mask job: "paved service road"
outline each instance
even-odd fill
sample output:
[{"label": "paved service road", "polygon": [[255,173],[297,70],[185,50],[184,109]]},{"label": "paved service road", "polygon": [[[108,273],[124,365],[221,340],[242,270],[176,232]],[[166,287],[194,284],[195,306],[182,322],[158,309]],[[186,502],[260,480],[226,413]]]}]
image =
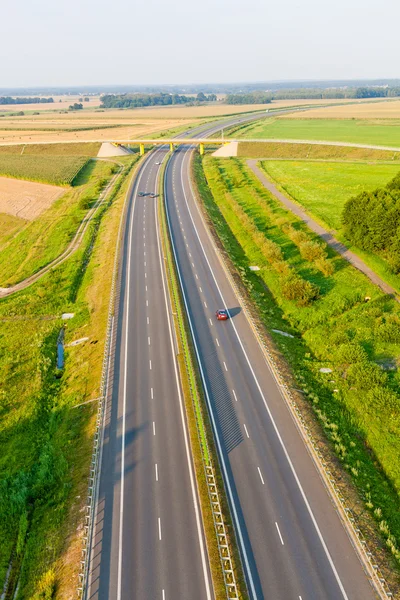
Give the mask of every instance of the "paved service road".
[{"label": "paved service road", "polygon": [[[189,171],[190,148],[182,147],[172,157],[166,172],[166,188],[167,210],[189,315],[211,410],[218,436],[231,503],[234,511],[251,598],[271,600],[372,600],[376,596],[335,510],[261,351],[257,341],[221,265],[191,190]],[[229,308],[232,318],[226,322],[216,322],[215,309]]]}]

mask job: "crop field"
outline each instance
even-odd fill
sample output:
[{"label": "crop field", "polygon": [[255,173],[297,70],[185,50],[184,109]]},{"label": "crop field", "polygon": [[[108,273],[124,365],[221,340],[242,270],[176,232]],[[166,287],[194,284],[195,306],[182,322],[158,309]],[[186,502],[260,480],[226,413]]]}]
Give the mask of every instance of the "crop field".
[{"label": "crop field", "polygon": [[[0,587],[2,591],[10,561],[12,566],[10,585],[14,590],[18,579],[20,587],[15,600],[47,598],[73,598],[77,592],[79,561],[81,557],[84,507],[86,498],[90,460],[97,408],[96,402],[78,406],[83,402],[98,397],[115,245],[121,212],[131,170],[138,157],[129,157],[123,178],[86,233],[82,247],[68,260],[31,287],[15,295],[0,301],[0,507]],[[91,341],[75,347],[66,347],[65,368],[56,376],[56,340],[64,325],[66,344],[86,335]],[[107,176],[107,163],[98,163],[81,181],[81,186],[94,190],[101,179]],[[76,316],[67,322],[61,320],[62,312],[72,312]]]},{"label": "crop field", "polygon": [[312,144],[304,142],[250,142],[242,141],[238,143],[237,157],[256,158],[297,159],[306,160],[354,161],[385,161],[389,163],[397,162],[400,165],[400,152],[395,152],[392,150],[380,150],[350,146],[316,144]]},{"label": "crop field", "polygon": [[[30,113],[37,112],[44,113],[63,110],[68,110],[69,106],[79,101],[80,96],[76,95],[45,95],[45,97],[53,97],[54,103],[23,104],[13,105],[0,105],[0,115],[9,113],[9,112],[13,113],[21,111]],[[89,97],[89,102],[84,102],[84,107],[86,110],[95,108],[100,105],[100,98],[96,96]]]},{"label": "crop field", "polygon": [[[361,102],[337,106],[329,106],[322,108],[316,108],[307,112],[307,119],[358,119],[372,119],[376,120],[395,119],[400,119],[400,100],[393,100],[366,102]],[[298,115],[288,115],[284,117],[290,119],[299,117]]]},{"label": "crop field", "polygon": [[305,140],[328,141],[374,145],[400,148],[400,120],[388,120],[384,122],[359,119],[310,119],[305,116],[309,113],[302,113],[302,118],[287,119],[282,117],[276,118],[269,118],[255,123],[230,130],[229,136],[238,139],[244,138],[253,139],[282,139]]},{"label": "crop field", "polygon": [[0,249],[0,287],[7,287],[22,280],[36,272],[55,258],[65,249],[88,210],[97,198],[101,190],[109,179],[116,166],[110,162],[89,162],[82,170],[76,181],[76,185],[68,190],[63,189],[64,194],[56,200],[36,218],[28,223],[5,244]]},{"label": "crop field", "polygon": [[23,154],[23,155],[0,153],[0,175],[10,177],[55,184],[56,185],[70,185],[87,162],[88,158],[77,156],[52,156]]},{"label": "crop field", "polygon": [[43,211],[50,207],[55,200],[65,193],[65,189],[55,186],[0,177],[0,214],[3,213],[29,221],[36,219]]},{"label": "crop field", "polygon": [[[302,223],[265,190],[241,159],[217,159],[207,156],[203,159],[195,158],[195,177],[208,213],[224,247],[240,274],[261,318],[280,352],[291,366],[295,387],[303,390],[338,458],[351,477],[362,498],[361,517],[367,510],[375,521],[398,568],[400,564],[400,517],[398,509],[398,495],[400,490],[400,417],[397,409],[400,399],[400,305],[392,298],[386,296],[363,275],[328,247]],[[249,265],[260,265],[259,273],[249,271]],[[294,337],[283,337],[272,330],[288,332]],[[333,370],[329,375],[320,372],[323,367]]]},{"label": "crop field", "polygon": [[55,156],[71,156],[96,157],[100,148],[101,144],[96,142],[94,143],[79,143],[72,143],[40,144],[0,145],[0,154],[34,155],[36,156],[41,155],[54,157]]},{"label": "crop field", "polygon": [[341,230],[341,214],[345,203],[348,199],[364,190],[370,191],[390,181],[400,170],[400,165],[380,164],[368,164],[295,161],[262,161],[261,166],[266,173],[280,185],[282,189],[303,206],[308,211],[325,225],[336,230]]},{"label": "crop field", "polygon": [[[164,131],[172,130],[192,124],[200,123],[204,120],[252,111],[266,110],[265,105],[246,105],[232,106],[220,103],[203,106],[187,106],[179,105],[167,107],[151,107],[136,109],[103,109],[99,108],[80,111],[67,111],[63,110],[53,111],[45,110],[34,116],[31,111],[23,116],[10,116],[4,115],[0,120],[0,142],[12,142],[16,143],[31,142],[88,140],[131,139],[156,135]],[[268,109],[297,106],[311,106],[324,104],[329,105],[333,101],[298,100],[294,101],[275,101],[268,105]]]}]

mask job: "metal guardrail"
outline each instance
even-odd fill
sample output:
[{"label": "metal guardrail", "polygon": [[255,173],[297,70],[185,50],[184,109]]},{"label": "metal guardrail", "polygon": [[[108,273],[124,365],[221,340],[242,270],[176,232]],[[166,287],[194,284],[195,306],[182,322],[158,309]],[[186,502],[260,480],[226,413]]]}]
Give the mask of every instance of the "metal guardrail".
[{"label": "metal guardrail", "polygon": [[[256,322],[253,317],[247,301],[231,274],[228,262],[217,246],[200,211],[199,212],[210,241],[241,306],[261,348],[265,358],[288,406],[296,424],[318,469],[322,476],[326,487],[331,495],[345,525],[354,546],[358,546],[357,550],[362,557],[365,569],[374,583],[374,587],[381,598],[392,598],[393,595],[373,555],[361,530],[356,523],[356,519],[352,510],[347,503],[332,473],[319,448],[317,443],[296,402],[291,390],[287,384],[264,338],[264,333],[262,329]],[[192,193],[197,203],[201,204],[190,181]]]},{"label": "metal guardrail", "polygon": [[120,259],[120,249],[122,238],[122,232],[125,220],[127,201],[138,172],[143,161],[139,161],[135,166],[130,185],[126,194],[122,211],[117,238],[110,295],[102,369],[95,430],[89,480],[87,502],[85,506],[85,515],[84,534],[81,541],[83,545],[81,558],[77,592],[78,598],[84,598],[86,593],[90,563],[90,554],[94,523],[95,510],[101,461],[103,427],[107,402],[111,354],[114,329],[114,321]]},{"label": "metal guardrail", "polygon": [[225,524],[221,507],[216,479],[206,435],[199,392],[194,374],[194,366],[193,361],[188,343],[178,282],[175,270],[175,265],[170,246],[169,232],[166,220],[163,182],[165,166],[161,174],[161,191],[160,196],[162,217],[161,219],[166,259],[167,275],[169,286],[171,301],[174,306],[177,324],[177,330],[183,351],[183,356],[188,377],[190,392],[194,410],[196,426],[199,442],[202,452],[202,459],[208,491],[219,555],[228,600],[239,600],[237,587]]}]

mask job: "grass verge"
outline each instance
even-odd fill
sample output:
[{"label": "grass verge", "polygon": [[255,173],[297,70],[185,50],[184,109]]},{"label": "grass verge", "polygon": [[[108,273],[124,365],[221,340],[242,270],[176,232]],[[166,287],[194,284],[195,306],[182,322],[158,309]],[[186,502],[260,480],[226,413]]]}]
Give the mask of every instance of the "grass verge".
[{"label": "grass verge", "polygon": [[[194,162],[194,178],[217,243],[231,266],[232,274],[248,299],[255,317],[263,327],[266,338],[294,390],[300,390],[296,398],[310,421],[314,434],[339,480],[344,495],[367,537],[372,543],[387,580],[396,594],[400,592],[399,569],[400,518],[398,509],[400,484],[398,431],[400,426],[398,411],[400,377],[395,365],[400,353],[400,338],[382,333],[389,322],[396,322],[396,333],[400,322],[400,308],[396,302],[382,293],[361,274],[330,250],[326,249],[329,262],[335,267],[331,275],[323,275],[312,263],[301,255],[300,248],[293,240],[293,231],[303,232],[312,242],[317,241],[309,230],[270,196],[238,159],[218,161],[206,156],[203,163],[197,155]],[[250,229],[245,229],[235,210],[235,202],[241,206],[260,233],[279,247],[285,262],[319,287],[321,296],[309,306],[304,306],[284,297],[276,270],[266,265],[257,274],[248,269],[260,259],[260,247]],[[320,368],[331,369],[331,374],[321,373]],[[289,333],[294,337],[283,337],[278,331]],[[370,302],[363,301],[368,295]]]},{"label": "grass verge", "polygon": [[[0,372],[1,404],[0,444],[2,449],[0,467],[0,589],[3,585],[10,560],[12,568],[6,599],[12,599],[18,581],[17,600],[38,600],[44,598],[67,599],[76,594],[82,543],[84,507],[87,491],[87,482],[97,410],[96,401],[76,408],[81,403],[98,397],[101,374],[115,244],[130,173],[138,157],[130,159],[107,200],[87,230],[82,245],[71,258],[27,289],[0,301]],[[64,327],[66,344],[83,337],[90,338],[84,344],[66,348],[65,365],[62,372],[55,371],[56,343],[59,332]],[[75,314],[65,327],[61,317],[63,311]]]},{"label": "grass verge", "polygon": [[164,162],[160,176],[160,192],[159,215],[161,227],[163,251],[166,258],[167,278],[174,315],[174,324],[177,335],[179,350],[178,361],[185,403],[191,443],[192,455],[195,468],[205,533],[216,600],[226,599],[227,595],[218,546],[205,471],[206,467],[212,466],[217,482],[224,521],[227,534],[239,597],[244,600],[247,596],[246,587],[242,571],[240,559],[234,539],[234,532],[230,517],[229,508],[225,496],[221,493],[224,489],[218,462],[215,458],[216,454],[211,427],[207,415],[207,411],[201,390],[200,377],[195,361],[189,326],[185,312],[174,261],[169,233],[166,218],[164,199],[164,178],[166,163]]},{"label": "grass verge", "polygon": [[370,252],[364,251],[353,245],[344,235],[341,222],[342,211],[345,203],[349,198],[358,194],[362,191],[371,191],[389,182],[399,171],[399,166],[379,163],[375,164],[366,163],[360,164],[328,163],[320,163],[312,161],[270,161],[265,160],[260,162],[260,166],[270,180],[275,184],[277,188],[300,205],[317,221],[328,230],[334,228],[336,237],[347,247],[354,252],[385,281],[390,285],[400,294],[400,276],[395,274],[384,259]]}]

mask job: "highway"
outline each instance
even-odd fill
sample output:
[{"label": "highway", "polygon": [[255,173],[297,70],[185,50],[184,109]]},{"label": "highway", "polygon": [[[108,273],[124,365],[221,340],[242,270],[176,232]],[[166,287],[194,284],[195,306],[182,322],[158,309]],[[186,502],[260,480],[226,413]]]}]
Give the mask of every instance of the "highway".
[{"label": "highway", "polygon": [[[376,597],[358,558],[300,435],[250,326],[219,260],[191,189],[189,170],[190,147],[183,147],[171,157],[166,174],[166,196],[167,210],[187,307],[220,452],[224,473],[247,574],[251,598],[281,600],[371,600]],[[232,318],[226,322],[216,322],[215,311],[219,308],[228,308]]]},{"label": "highway", "polygon": [[[164,159],[167,150],[161,148],[149,154],[142,166],[130,194],[122,249],[121,286],[114,338],[115,353],[110,362],[111,370],[103,434],[101,465],[93,531],[89,549],[90,559],[85,598],[98,600],[159,599],[212,600],[214,595],[205,540],[176,359],[176,348],[160,243],[156,208],[157,200],[149,195],[158,192],[159,163]],[[260,115],[247,115],[231,121],[236,122],[252,120]],[[204,126],[193,131],[200,135]],[[138,195],[145,190],[146,196]]]},{"label": "highway", "polygon": [[160,150],[149,157],[143,166],[131,196],[124,241],[119,325],[116,334],[113,385],[105,423],[100,484],[89,578],[88,598],[121,600],[134,598],[169,600],[180,598],[211,600],[213,595],[194,472],[192,463],[182,396],[175,357],[174,341],[157,223],[157,200],[149,196],[141,197],[137,191],[156,192],[159,167],[155,163],[163,159],[165,152]]},{"label": "highway", "polygon": [[[90,566],[85,599],[213,600],[214,596],[176,360],[176,348],[160,243],[155,198],[137,192],[158,192],[159,167],[166,150],[158,148],[145,159],[129,197],[126,226],[123,239],[119,312],[114,331],[114,346],[102,444],[102,457],[93,534],[90,545]],[[218,441],[251,599],[294,600],[325,599],[372,600],[375,596],[269,370],[257,342],[220,263],[191,191],[189,180],[190,146],[181,147],[172,157],[166,172],[167,212],[193,331]],[[227,305],[234,317],[226,323],[215,322],[215,310]],[[192,130],[189,135],[208,135],[221,129],[221,122]],[[231,124],[259,118],[260,114],[232,119]]]}]

